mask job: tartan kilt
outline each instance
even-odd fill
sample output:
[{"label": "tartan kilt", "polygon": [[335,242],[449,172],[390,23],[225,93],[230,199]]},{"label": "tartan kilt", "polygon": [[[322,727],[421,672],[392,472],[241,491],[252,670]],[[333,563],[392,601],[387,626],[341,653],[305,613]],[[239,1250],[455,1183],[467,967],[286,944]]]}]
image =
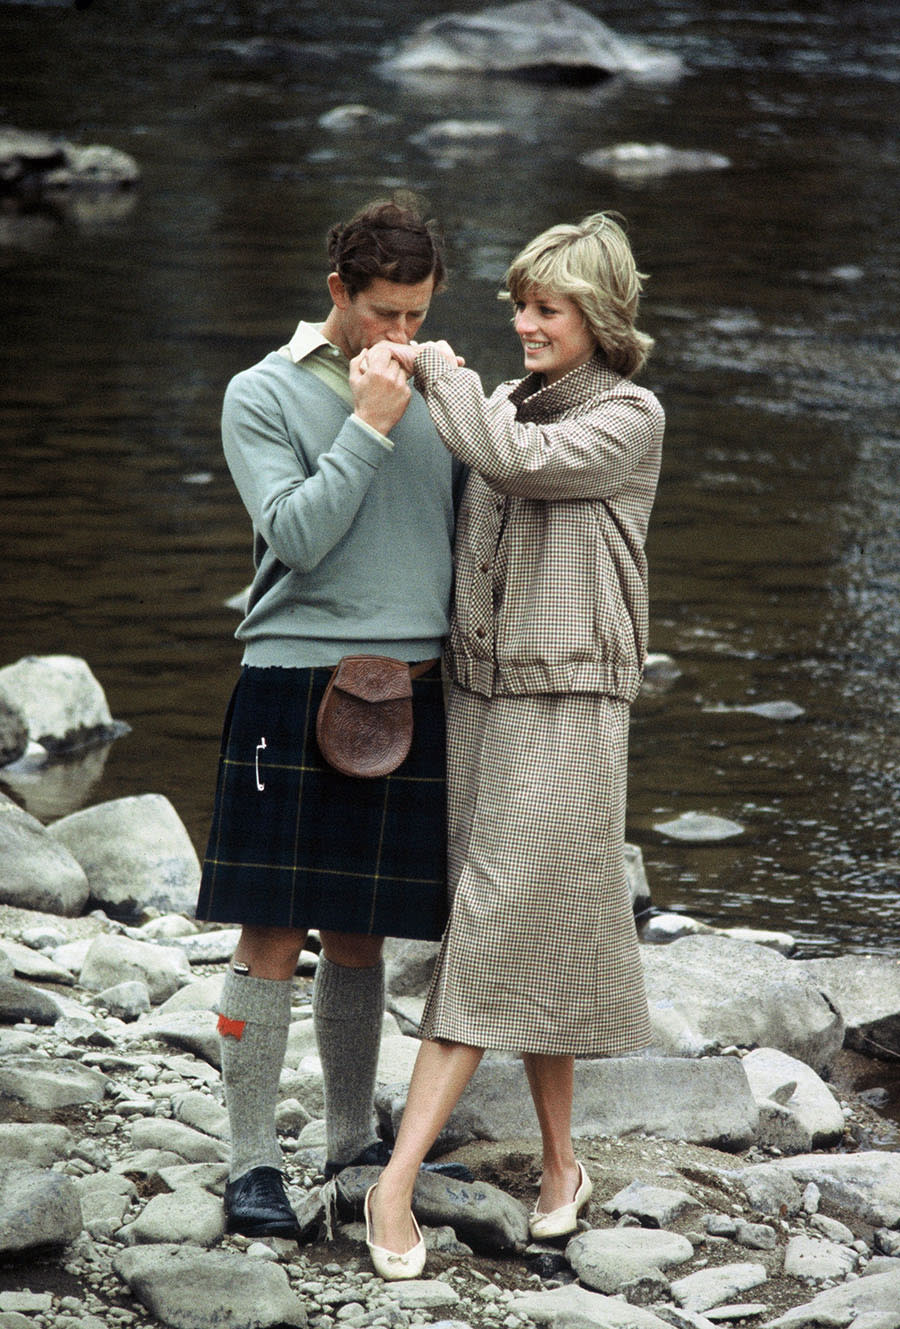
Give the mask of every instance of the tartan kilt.
[{"label": "tartan kilt", "polygon": [[224,723],[213,817],[196,910],[198,920],[434,940],[440,938],[447,919],[446,864],[446,761],[443,689],[439,665],[413,682],[414,733],[410,754],[393,774],[377,779],[347,777],[333,770],[321,758],[315,738],[316,714],[332,670],[242,667]]},{"label": "tartan kilt", "polygon": [[626,785],[629,709],[626,702],[600,694],[481,696],[452,686],[448,710],[449,868],[451,915],[426,1002],[419,1037],[530,1053],[595,1057],[639,1050],[650,1041],[648,1006],[624,857]]}]

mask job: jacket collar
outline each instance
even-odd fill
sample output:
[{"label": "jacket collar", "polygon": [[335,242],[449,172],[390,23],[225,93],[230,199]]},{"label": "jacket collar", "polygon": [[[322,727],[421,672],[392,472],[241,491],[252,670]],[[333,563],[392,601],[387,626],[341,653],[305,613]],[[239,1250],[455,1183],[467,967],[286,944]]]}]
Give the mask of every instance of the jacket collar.
[{"label": "jacket collar", "polygon": [[620,376],[609,368],[602,353],[598,352],[588,361],[572,370],[562,378],[547,387],[543,386],[543,376],[535,373],[529,374],[519,382],[510,394],[509,400],[515,406],[519,419],[550,417],[583,401],[588,400],[611,388],[620,381]]}]

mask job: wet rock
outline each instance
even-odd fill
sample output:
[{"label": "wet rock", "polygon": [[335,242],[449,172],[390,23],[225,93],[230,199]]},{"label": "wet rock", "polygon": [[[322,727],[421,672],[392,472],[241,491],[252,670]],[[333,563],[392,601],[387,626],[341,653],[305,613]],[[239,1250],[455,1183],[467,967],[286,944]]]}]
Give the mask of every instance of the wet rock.
[{"label": "wet rock", "polygon": [[718,842],[744,834],[744,828],[741,824],[726,818],[689,811],[671,821],[654,824],[654,830],[669,838],[695,843]]},{"label": "wet rock", "polygon": [[88,1103],[100,1103],[105,1096],[108,1084],[107,1077],[97,1071],[63,1058],[14,1056],[0,1061],[0,1098],[10,1098],[39,1111],[52,1112],[64,1107]]},{"label": "wet rock", "polygon": [[675,173],[692,173],[726,169],[731,165],[730,159],[722,154],[708,151],[674,148],[661,143],[645,144],[637,142],[628,142],[592,151],[579,157],[580,163],[589,168],[605,172],[618,178],[633,181],[658,178]]},{"label": "wet rock", "polygon": [[80,185],[124,187],[135,184],[139,178],[139,170],[133,158],[118,150],[101,146],[79,147],[60,137],[40,132],[5,127],[0,130],[0,187],[8,191],[40,191],[46,186],[54,187]]},{"label": "wet rock", "polygon": [[180,950],[151,943],[138,942],[126,937],[102,935],[93,939],[85,957],[79,976],[80,985],[98,994],[118,982],[137,981],[146,985],[151,1002],[155,1005],[164,1001],[191,979],[190,966]]},{"label": "wet rock", "polygon": [[890,956],[845,955],[797,962],[828,994],[842,1015],[845,1025],[845,1045],[876,1057],[886,1056],[900,1058],[900,961]]},{"label": "wet rock", "polygon": [[501,152],[508,152],[516,146],[518,139],[505,125],[499,122],[455,120],[445,120],[428,126],[411,137],[410,141],[428,153],[439,166],[446,168],[476,158],[480,160]]},{"label": "wet rock", "polygon": [[71,1179],[56,1171],[36,1168],[25,1163],[0,1164],[0,1253],[22,1252],[34,1248],[64,1245],[75,1240],[82,1231],[82,1219],[77,1191]]},{"label": "wet rock", "polygon": [[67,916],[75,916],[81,913],[89,896],[89,884],[83,868],[65,846],[59,844],[40,822],[0,793],[0,857],[3,863],[3,872],[0,881],[0,903]]},{"label": "wet rock", "polygon": [[324,129],[337,132],[355,132],[362,129],[377,128],[392,122],[393,118],[366,105],[356,103],[337,106],[319,116],[317,123]]},{"label": "wet rock", "polygon": [[672,1295],[679,1305],[693,1312],[702,1313],[733,1299],[738,1295],[767,1282],[767,1272],[763,1265],[756,1263],[733,1263],[699,1270],[673,1282],[671,1286]]},{"label": "wet rock", "polygon": [[617,1294],[644,1277],[684,1263],[693,1257],[694,1248],[686,1238],[675,1233],[632,1227],[606,1229],[596,1229],[579,1234],[566,1244],[565,1255],[583,1284],[595,1291],[611,1295]]},{"label": "wet rock", "polygon": [[[53,754],[115,737],[126,728],[113,720],[102,688],[83,659],[65,655],[26,657],[0,670],[0,697],[21,712],[28,727],[29,738]],[[2,174],[3,134],[0,130],[0,174]]]},{"label": "wet rock", "polygon": [[200,879],[200,863],[188,833],[172,804],[163,795],[147,794],[118,799],[77,812],[53,824],[49,832],[79,860],[88,878],[91,896],[118,916],[135,916],[150,908],[166,912],[193,913]]},{"label": "wet rock", "polygon": [[679,56],[624,38],[584,10],[563,0],[524,0],[520,3],[492,6],[471,14],[451,13],[423,22],[383,67],[389,73],[507,74],[582,82],[600,79],[615,74],[644,78],[673,78],[684,70]]},{"label": "wet rock", "polygon": [[308,1319],[303,1305],[292,1291],[284,1268],[268,1261],[248,1261],[243,1255],[222,1251],[203,1251],[191,1246],[162,1244],[129,1248],[114,1257],[114,1270],[144,1307],[171,1329],[207,1329],[214,1324],[226,1326],[253,1325],[257,1329],[294,1326],[304,1329]]},{"label": "wet rock", "polygon": [[768,948],[713,935],[685,937],[664,947],[644,947],[642,953],[653,1031],[652,1051],[671,1056],[698,1056],[733,1046],[778,1048],[820,1072],[831,1063],[843,1043],[844,1023],[814,978],[796,964]]},{"label": "wet rock", "polygon": [[[671,1057],[640,1057],[576,1061],[573,1136],[616,1135],[640,1131],[665,1138],[712,1144],[730,1151],[747,1147],[754,1139],[758,1113],[739,1060],[732,1058],[709,1058],[695,1061]],[[475,1074],[440,1137],[440,1148],[445,1152],[471,1140],[513,1138],[521,1133],[523,1121],[534,1120],[524,1072],[519,1061],[486,1058]],[[376,1106],[394,1134],[405,1102],[405,1089],[392,1086],[376,1095]]]},{"label": "wet rock", "polygon": [[797,1154],[830,1147],[843,1139],[845,1122],[841,1107],[828,1087],[805,1063],[776,1049],[756,1048],[743,1058],[743,1067],[760,1110],[758,1137],[760,1143],[785,1153]]}]

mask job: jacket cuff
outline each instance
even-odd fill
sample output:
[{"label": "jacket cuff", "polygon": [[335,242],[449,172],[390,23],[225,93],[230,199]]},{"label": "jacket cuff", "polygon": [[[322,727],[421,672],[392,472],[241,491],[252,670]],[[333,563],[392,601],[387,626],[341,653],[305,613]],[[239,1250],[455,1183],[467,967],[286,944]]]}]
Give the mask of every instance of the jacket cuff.
[{"label": "jacket cuff", "polygon": [[456,367],[451,365],[440,352],[430,345],[426,344],[417,352],[414,363],[414,382],[417,389],[424,395],[426,389],[439,379],[455,371]]}]

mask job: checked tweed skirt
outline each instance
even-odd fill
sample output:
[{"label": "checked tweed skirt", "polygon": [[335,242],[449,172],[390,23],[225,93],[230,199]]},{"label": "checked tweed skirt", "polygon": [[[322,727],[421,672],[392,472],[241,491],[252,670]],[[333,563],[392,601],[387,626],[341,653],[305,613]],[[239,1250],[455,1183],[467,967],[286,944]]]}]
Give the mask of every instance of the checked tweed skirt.
[{"label": "checked tweed skirt", "polygon": [[445,720],[439,666],[413,682],[414,736],[409,756],[393,774],[376,780],[345,777],[323,763],[314,738],[316,715],[331,669],[242,668],[224,724],[214,811],[196,913],[197,919],[434,940],[441,936],[447,918]]},{"label": "checked tweed skirt", "polygon": [[595,694],[483,697],[452,687],[448,712],[449,849],[451,915],[426,1005],[419,1035],[487,1048],[582,1056],[616,1055],[646,1046],[650,1037],[647,1001],[624,860],[625,805],[629,707],[622,701]]}]

